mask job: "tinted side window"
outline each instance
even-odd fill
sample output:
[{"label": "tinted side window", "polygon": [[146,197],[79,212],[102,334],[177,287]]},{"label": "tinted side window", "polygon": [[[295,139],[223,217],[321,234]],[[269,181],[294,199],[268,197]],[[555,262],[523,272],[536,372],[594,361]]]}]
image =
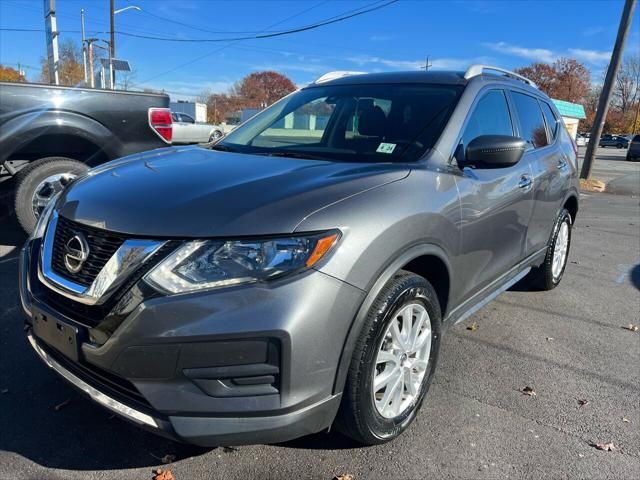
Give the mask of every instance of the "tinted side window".
[{"label": "tinted side window", "polygon": [[537,99],[529,95],[512,92],[512,96],[520,123],[520,135],[527,143],[529,148],[539,148],[547,145],[548,141],[542,114]]},{"label": "tinted side window", "polygon": [[480,99],[469,119],[462,137],[462,142],[465,147],[474,139],[479,136],[486,135],[502,135],[513,136],[513,129],[511,119],[505,95],[502,90],[494,90],[489,92]]},{"label": "tinted side window", "polygon": [[181,116],[182,121],[188,123],[195,123],[195,120],[191,117],[188,115],[183,113]]},{"label": "tinted side window", "polygon": [[552,143],[555,139],[557,135],[558,129],[558,121],[552,109],[548,103],[544,102],[540,102],[542,108],[543,114],[545,118],[550,136],[549,143]]}]

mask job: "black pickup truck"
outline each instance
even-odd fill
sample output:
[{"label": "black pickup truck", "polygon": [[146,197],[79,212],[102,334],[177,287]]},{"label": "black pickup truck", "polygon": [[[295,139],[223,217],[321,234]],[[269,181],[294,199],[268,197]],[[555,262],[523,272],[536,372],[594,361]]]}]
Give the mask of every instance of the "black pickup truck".
[{"label": "black pickup truck", "polygon": [[63,188],[79,174],[94,166],[122,156],[171,145],[172,124],[169,106],[169,97],[165,95],[43,85],[0,82],[0,184],[9,189],[19,223],[29,233],[34,227],[38,216],[50,198]]}]

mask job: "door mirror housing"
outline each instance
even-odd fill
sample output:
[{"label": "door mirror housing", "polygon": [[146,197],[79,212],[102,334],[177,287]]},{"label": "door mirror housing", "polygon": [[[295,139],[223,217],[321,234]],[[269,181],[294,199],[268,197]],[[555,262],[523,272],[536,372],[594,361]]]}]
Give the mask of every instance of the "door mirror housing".
[{"label": "door mirror housing", "polygon": [[466,149],[465,157],[462,163],[461,167],[471,166],[477,168],[504,168],[512,166],[518,163],[522,157],[526,149],[526,141],[518,137],[501,135],[483,135],[476,138],[470,142]]}]

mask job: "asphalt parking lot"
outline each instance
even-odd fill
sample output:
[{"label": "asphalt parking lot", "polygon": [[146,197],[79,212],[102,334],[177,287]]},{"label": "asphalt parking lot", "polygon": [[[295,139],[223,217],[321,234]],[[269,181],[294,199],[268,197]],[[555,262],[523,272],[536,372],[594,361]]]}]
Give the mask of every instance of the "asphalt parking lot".
[{"label": "asphalt parking lot", "polygon": [[[6,220],[0,223],[0,479],[151,479],[153,468],[171,468],[176,479],[331,479],[334,475],[349,473],[356,479],[463,478],[589,478],[640,479],[640,334],[622,327],[640,324],[640,204],[637,195],[585,194],[582,198],[567,271],[560,287],[550,292],[531,292],[519,284],[465,322],[452,328],[444,338],[438,368],[430,394],[414,425],[394,443],[362,449],[336,433],[320,434],[279,445],[262,445],[233,448],[197,449],[169,442],[134,428],[80,396],[39,362],[25,341],[16,285],[17,267],[16,254],[25,237]],[[602,162],[595,168],[613,179],[638,175],[640,164],[622,164],[614,157],[612,166]],[[592,444],[614,442],[615,451],[599,451]],[[161,459],[167,455],[175,456],[173,464],[164,466]],[[531,386],[536,396],[522,394],[522,388]],[[610,170],[630,167],[623,177]],[[618,155],[612,148],[605,153]],[[475,322],[477,330],[467,329]]]}]

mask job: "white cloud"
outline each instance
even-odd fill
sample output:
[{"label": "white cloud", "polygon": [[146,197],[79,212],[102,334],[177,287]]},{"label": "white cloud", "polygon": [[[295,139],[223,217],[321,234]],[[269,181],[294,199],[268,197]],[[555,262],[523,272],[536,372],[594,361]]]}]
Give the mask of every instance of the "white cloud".
[{"label": "white cloud", "polygon": [[582,35],[585,36],[593,36],[604,32],[605,28],[602,26],[593,26],[595,27],[590,27],[583,30]]},{"label": "white cloud", "polygon": [[539,48],[528,48],[512,45],[505,42],[498,42],[496,43],[483,43],[483,45],[497,52],[544,62],[551,63],[557,59],[558,55],[549,49]]},{"label": "white cloud", "polygon": [[603,51],[592,50],[582,49],[572,49],[574,48],[568,50],[569,54],[579,60],[582,60],[586,62],[595,64],[600,63],[607,63],[611,58],[611,52]]},{"label": "white cloud", "polygon": [[[371,65],[379,65],[390,68],[400,70],[416,70],[424,68],[427,59],[413,60],[401,60],[384,58],[376,56],[363,55],[347,58],[347,60],[360,66]],[[432,69],[453,70],[462,70],[467,68],[470,64],[486,62],[487,58],[475,59],[453,58],[434,58],[428,60]]]},{"label": "white cloud", "polygon": [[562,57],[568,57],[576,59],[583,62],[596,65],[608,62],[610,58],[611,52],[576,48],[570,48],[565,51],[558,51],[542,48],[528,48],[509,44],[505,42],[499,42],[495,43],[483,43],[484,46],[500,53],[525,58],[536,61],[548,63],[552,63]]}]

